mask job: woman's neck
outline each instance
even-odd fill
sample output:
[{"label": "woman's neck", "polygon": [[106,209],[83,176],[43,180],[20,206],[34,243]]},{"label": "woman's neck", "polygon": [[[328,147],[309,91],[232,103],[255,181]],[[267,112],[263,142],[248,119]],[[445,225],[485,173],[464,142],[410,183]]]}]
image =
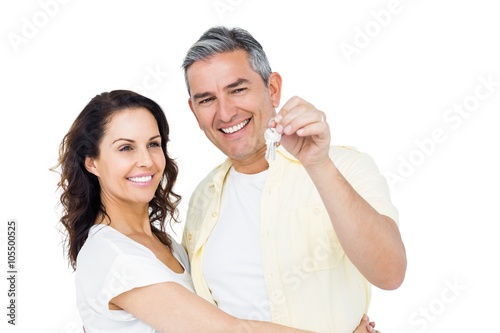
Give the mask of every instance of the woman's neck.
[{"label": "woman's neck", "polygon": [[108,224],[115,229],[126,235],[139,234],[152,235],[151,227],[149,217],[149,207],[145,206],[141,207],[133,207],[130,205],[118,207],[117,206],[105,206],[106,215],[98,218],[99,223],[104,224]]}]

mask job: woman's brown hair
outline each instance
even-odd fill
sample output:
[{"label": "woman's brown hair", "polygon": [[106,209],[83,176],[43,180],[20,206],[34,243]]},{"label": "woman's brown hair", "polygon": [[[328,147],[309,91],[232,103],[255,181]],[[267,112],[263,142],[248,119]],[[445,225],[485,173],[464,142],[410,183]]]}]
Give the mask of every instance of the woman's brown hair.
[{"label": "woman's brown hair", "polygon": [[88,103],[78,116],[60,144],[58,164],[52,170],[59,168],[61,178],[57,185],[61,192],[60,199],[63,209],[63,214],[60,221],[66,230],[66,242],[67,256],[72,268],[76,270],[76,260],[79,252],[87,239],[89,230],[96,222],[96,218],[108,216],[102,204],[100,195],[101,190],[97,177],[86,170],[84,163],[87,156],[94,158],[99,157],[99,145],[105,132],[105,128],[112,115],[125,109],[142,107],[150,111],[156,120],[161,137],[161,142],[166,164],[162,179],[149,205],[149,215],[152,232],[167,246],[171,248],[171,241],[165,232],[165,222],[168,218],[170,222],[177,222],[178,215],[177,208],[181,197],[172,190],[178,175],[178,168],[174,160],[169,157],[167,150],[167,143],[169,139],[169,127],[165,114],[159,105],[150,99],[134,92],[126,90],[115,90],[97,95]]}]

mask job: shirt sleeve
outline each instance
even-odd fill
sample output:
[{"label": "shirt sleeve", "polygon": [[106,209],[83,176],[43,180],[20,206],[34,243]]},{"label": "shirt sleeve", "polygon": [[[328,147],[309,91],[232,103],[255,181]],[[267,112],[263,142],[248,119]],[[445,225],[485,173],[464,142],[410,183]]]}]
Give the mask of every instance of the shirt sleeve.
[{"label": "shirt sleeve", "polygon": [[147,257],[128,254],[121,254],[116,257],[103,282],[100,292],[103,302],[99,304],[103,306],[102,312],[123,317],[124,313],[109,310],[108,305],[113,298],[132,289],[169,281],[175,281],[170,271],[164,266],[159,264],[157,259],[152,257]]},{"label": "shirt sleeve", "polygon": [[[77,286],[81,293],[85,311],[106,317],[122,321],[134,320],[134,316],[122,310],[109,310],[109,303],[113,298],[132,289],[165,282],[175,282],[185,286],[190,284],[190,274],[179,274],[175,273],[157,259],[151,251],[142,245],[136,244],[122,236],[117,236],[115,232],[108,235],[100,235],[90,241],[80,259],[81,261],[77,270],[80,270],[77,281]],[[184,267],[189,273],[189,264],[181,246],[173,241],[174,254]]]},{"label": "shirt sleeve", "polygon": [[342,147],[338,153],[332,153],[335,157],[334,161],[337,166],[346,179],[356,191],[363,198],[378,212],[389,217],[399,224],[399,214],[397,209],[391,201],[389,188],[386,179],[380,172],[373,158],[367,154],[350,147]]}]

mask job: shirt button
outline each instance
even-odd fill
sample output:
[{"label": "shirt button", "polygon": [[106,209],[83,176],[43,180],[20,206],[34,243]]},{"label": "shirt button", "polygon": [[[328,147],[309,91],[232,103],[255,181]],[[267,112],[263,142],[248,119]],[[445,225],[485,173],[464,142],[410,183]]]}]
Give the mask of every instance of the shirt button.
[{"label": "shirt button", "polygon": [[315,208],[313,211],[314,216],[315,215],[319,215],[321,211],[319,208]]},{"label": "shirt button", "polygon": [[213,212],[212,215],[213,219],[214,218],[218,216],[218,213],[217,212]]},{"label": "shirt button", "polygon": [[192,239],[192,233],[188,233],[188,240],[191,241]]}]

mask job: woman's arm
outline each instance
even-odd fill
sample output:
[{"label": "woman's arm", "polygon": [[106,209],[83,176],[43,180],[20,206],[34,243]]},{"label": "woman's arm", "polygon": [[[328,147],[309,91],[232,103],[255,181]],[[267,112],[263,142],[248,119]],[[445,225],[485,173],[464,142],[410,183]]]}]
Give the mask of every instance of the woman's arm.
[{"label": "woman's arm", "polygon": [[113,298],[110,303],[130,313],[150,326],[163,333],[178,332],[185,333],[214,332],[218,333],[229,332],[284,332],[297,333],[310,331],[299,330],[268,322],[244,320],[233,317],[175,282],[165,282],[129,290]]},{"label": "woman's arm", "polygon": [[[291,333],[312,333],[311,331],[301,330],[269,322],[238,319],[224,312],[217,307],[178,284],[174,282],[165,282],[130,290],[115,297],[110,301],[110,305],[118,307],[130,313],[150,326],[163,333],[179,332],[184,333],[194,332],[215,333],[233,332],[238,333],[242,332],[247,333],[255,332],[278,333],[284,332]],[[374,328],[374,323],[369,321],[365,314],[361,320],[359,325],[353,333],[363,333],[367,332],[378,333]]]}]

